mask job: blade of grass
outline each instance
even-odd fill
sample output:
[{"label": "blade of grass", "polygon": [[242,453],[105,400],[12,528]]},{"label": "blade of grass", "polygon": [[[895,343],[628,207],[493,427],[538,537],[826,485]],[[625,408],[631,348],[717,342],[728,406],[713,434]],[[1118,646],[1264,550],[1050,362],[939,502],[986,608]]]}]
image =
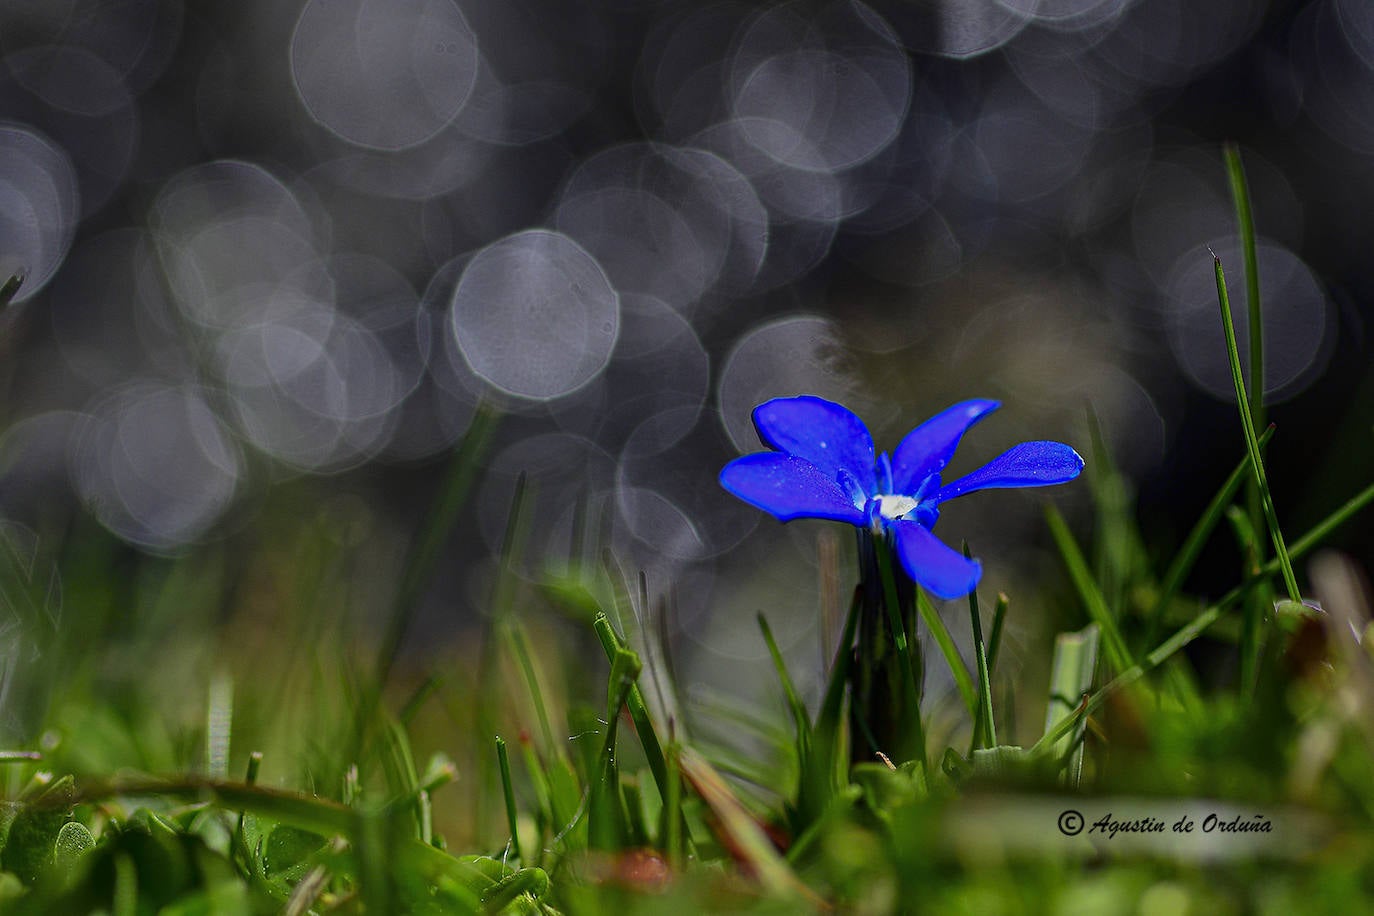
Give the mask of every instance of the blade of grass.
[{"label": "blade of grass", "polygon": [[1301,598],[1293,571],[1289,554],[1285,545],[1274,508],[1263,464],[1241,368],[1222,263],[1214,253],[1214,270],[1231,372],[1239,406],[1246,445],[1251,461],[1251,468],[1280,568],[1290,600],[1300,603]]},{"label": "blade of grass", "polygon": [[[1238,226],[1244,271],[1248,320],[1249,392],[1249,411],[1251,430],[1265,427],[1263,319],[1255,228],[1249,188],[1239,149],[1234,142],[1223,144],[1223,155]],[[1273,595],[1264,587],[1251,592],[1243,617],[1241,651],[1241,682],[1247,695],[1253,692],[1258,673],[1263,635],[1261,626],[1273,604]],[[1246,486],[1246,501],[1249,526],[1257,533],[1260,529],[1265,513],[1260,487],[1252,475]],[[1255,537],[1246,557],[1253,567],[1257,567],[1267,558],[1263,540]]]},{"label": "blade of grass", "polygon": [[[1099,629],[1096,624],[1090,624],[1081,631],[1057,634],[1050,681],[1050,692],[1046,715],[1045,732],[1051,734],[1063,720],[1074,718],[1074,713],[1082,704],[1082,698],[1091,688],[1098,655]],[[1080,780],[1083,755],[1083,727],[1086,720],[1080,720],[1075,734],[1066,735],[1051,746],[1050,752],[1055,759],[1066,759],[1065,769],[1061,773],[1061,781],[1076,789]]]},{"label": "blade of grass", "polygon": [[[1263,328],[1255,226],[1249,188],[1238,146],[1233,141],[1223,145],[1223,153],[1239,230],[1246,286],[1249,327],[1250,414],[1254,428],[1261,428],[1265,425]],[[1259,513],[1254,511],[1251,518],[1257,529],[1260,521]]]},{"label": "blade of grass", "polygon": [[1045,503],[1045,514],[1053,537],[1091,621],[1098,625],[1109,663],[1115,672],[1123,671],[1131,667],[1131,656],[1114,618],[1094,579],[1078,546],[1058,509],[1051,503]]},{"label": "blade of grass", "polygon": [[525,862],[520,845],[516,805],[506,744],[503,738],[497,735],[495,742],[499,771],[505,802],[506,814],[511,837],[510,842],[513,856],[522,863]]},{"label": "blade of grass", "polygon": [[[995,747],[997,743],[995,722],[993,716],[990,677],[986,648],[984,641],[976,587],[968,596],[978,679],[978,704],[970,753],[979,746],[980,737],[984,739],[983,747]],[[963,551],[966,558],[971,560],[972,556],[966,541],[963,545]]]},{"label": "blade of grass", "polygon": [[620,713],[642,669],[642,664],[637,654],[626,648],[619,648],[612,659],[608,685],[605,734],[598,756],[597,772],[591,776],[588,799],[588,848],[611,851],[622,848],[628,840],[627,820],[620,792],[616,747]]},{"label": "blade of grass", "polygon": [[[669,786],[667,769],[662,749],[641,690],[637,683],[631,683],[625,704],[630,714],[652,775],[662,798],[666,798]],[[617,652],[626,648],[625,644],[615,632],[605,614],[601,612],[595,619],[594,628],[609,662],[614,663]]]}]

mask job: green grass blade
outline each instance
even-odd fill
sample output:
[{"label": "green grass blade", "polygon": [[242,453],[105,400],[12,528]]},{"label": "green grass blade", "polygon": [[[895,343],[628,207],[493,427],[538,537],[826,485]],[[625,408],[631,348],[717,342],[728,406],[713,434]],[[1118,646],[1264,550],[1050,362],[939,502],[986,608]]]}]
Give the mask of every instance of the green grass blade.
[{"label": "green grass blade", "polygon": [[620,713],[642,669],[639,657],[631,649],[619,648],[612,661],[608,684],[605,733],[597,759],[597,771],[591,774],[587,810],[589,848],[604,850],[618,850],[628,840],[628,826],[620,791],[616,746]]},{"label": "green grass blade", "polygon": [[1130,668],[1132,661],[1129,651],[1114,618],[1089,570],[1085,559],[1059,511],[1053,504],[1046,503],[1045,514],[1053,537],[1091,621],[1098,625],[1106,650],[1108,661],[1114,671],[1120,672]]},{"label": "green grass blade", "polygon": [[[979,747],[993,747],[997,745],[996,727],[993,715],[990,676],[986,648],[984,641],[976,587],[968,596],[977,672],[978,673],[977,712],[973,733],[973,746],[970,751]],[[973,559],[966,541],[963,546],[963,551],[966,558]],[[980,746],[980,737],[983,742]]]},{"label": "green grass blade", "polygon": [[[1249,188],[1239,149],[1235,143],[1229,142],[1222,147],[1233,202],[1236,212],[1245,275],[1249,326],[1250,414],[1254,428],[1261,428],[1265,426],[1263,328],[1255,226]],[[1253,521],[1257,528],[1259,523],[1258,513],[1253,513]]]},{"label": "green grass blade", "polygon": [[1077,720],[1078,724],[1073,734],[1067,734],[1055,741],[1048,749],[1054,758],[1066,760],[1061,780],[1074,789],[1080,782],[1083,754],[1082,744],[1085,720],[1074,715],[1091,686],[1097,662],[1099,642],[1099,627],[1095,624],[1090,624],[1079,632],[1061,633],[1056,637],[1050,683],[1050,692],[1046,715],[1045,732],[1050,735],[1065,720]]},{"label": "green grass blade", "polygon": [[1300,602],[1301,598],[1291,564],[1291,560],[1281,533],[1264,469],[1241,368],[1225,279],[1221,259],[1214,254],[1214,271],[1233,382],[1237,397],[1247,449],[1251,460],[1251,468],[1279,563],[1280,569],[1290,600]]},{"label": "green grass blade", "polygon": [[[631,683],[626,700],[626,704],[650,769],[661,797],[666,798],[669,787],[668,771],[661,744],[659,740],[641,690],[637,683]],[[599,613],[594,622],[594,628],[609,662],[614,662],[617,652],[625,648],[625,643],[615,632],[606,616]]]},{"label": "green grass blade", "polygon": [[516,805],[506,744],[503,738],[497,735],[495,742],[499,771],[505,802],[507,820],[511,836],[511,850],[515,858],[523,863],[525,862],[520,845]]}]

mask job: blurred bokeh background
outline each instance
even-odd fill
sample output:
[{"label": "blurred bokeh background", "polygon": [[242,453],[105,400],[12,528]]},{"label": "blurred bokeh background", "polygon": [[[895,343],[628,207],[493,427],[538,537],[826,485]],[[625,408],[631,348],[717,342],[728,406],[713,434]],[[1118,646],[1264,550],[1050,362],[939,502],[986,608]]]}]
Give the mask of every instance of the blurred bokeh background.
[{"label": "blurred bokeh background", "polygon": [[[1226,261],[1236,303],[1245,296],[1220,143],[1238,141],[1254,194],[1266,315],[1266,385],[1279,431],[1270,450],[1280,520],[1301,532],[1368,480],[1374,415],[1369,244],[1374,232],[1374,9],[1366,0],[890,0],[770,3],[520,0],[5,0],[0,5],[0,269],[25,275],[0,329],[0,514],[15,544],[99,544],[112,580],[159,559],[213,551],[229,558],[212,615],[247,618],[268,642],[290,590],[273,590],[271,569],[307,562],[287,532],[307,523],[352,553],[336,572],[351,621],[367,634],[480,402],[503,412],[476,487],[402,648],[412,663],[438,656],[481,624],[517,478],[526,476],[530,535],[521,574],[616,564],[662,608],[681,681],[731,692],[773,689],[754,613],[765,609],[800,678],[821,668],[820,523],[779,524],[719,490],[715,474],[730,457],[759,448],[749,410],[768,397],[809,392],[844,402],[867,420],[883,450],[918,422],[957,399],[993,396],[1005,406],[966,439],[956,472],[1025,439],[1062,438],[1086,453],[1089,407],[1137,492],[1150,550],[1165,558],[1242,451],[1206,246]],[[1011,592],[1018,645],[1075,619],[1036,597],[1063,574],[1043,531],[1038,492],[986,493],[950,506],[939,533],[984,557],[987,592]],[[1217,547],[1192,584],[1202,594],[1234,583],[1239,560]],[[1082,485],[1052,494],[1088,538],[1092,504]],[[1374,528],[1366,518],[1342,530],[1336,542],[1358,557],[1374,554]],[[69,578],[63,626],[82,626]],[[119,612],[143,613],[131,589]]]}]

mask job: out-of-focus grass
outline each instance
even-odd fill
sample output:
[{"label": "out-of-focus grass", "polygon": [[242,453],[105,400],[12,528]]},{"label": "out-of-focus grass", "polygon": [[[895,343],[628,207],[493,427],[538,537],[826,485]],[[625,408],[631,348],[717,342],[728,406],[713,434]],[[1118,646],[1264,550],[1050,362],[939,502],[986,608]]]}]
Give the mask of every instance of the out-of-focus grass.
[{"label": "out-of-focus grass", "polygon": [[[803,701],[762,610],[760,628],[779,680],[776,715],[740,709],[730,697],[685,707],[685,722],[652,714],[642,634],[627,633],[631,589],[614,562],[562,570],[533,585],[518,577],[529,523],[517,488],[483,626],[469,645],[411,668],[395,660],[448,532],[461,522],[495,416],[482,412],[453,460],[434,511],[404,556],[385,557],[336,504],[313,510],[311,496],[283,487],[254,530],[169,560],[136,555],[82,523],[60,538],[0,526],[1,696],[6,745],[0,747],[0,912],[77,914],[873,912],[1349,912],[1374,905],[1374,631],[1358,563],[1331,552],[1300,582],[1302,563],[1336,527],[1374,501],[1374,484],[1324,510],[1326,519],[1295,538],[1279,529],[1263,472],[1263,446],[1286,447],[1247,396],[1233,332],[1227,335],[1242,419],[1235,467],[1169,560],[1144,542],[1126,486],[1095,429],[1088,477],[1099,512],[1086,541],[1051,507],[1046,520],[1064,569],[1045,571],[1045,590],[1074,596],[1044,684],[997,664],[1013,597],[998,596],[987,629],[978,595],[971,595],[972,672],[945,626],[949,614],[917,591],[899,614],[893,569],[876,556],[890,614],[862,625],[888,627],[901,660],[897,747],[855,763],[853,651],[861,616],[879,607],[856,589],[815,709]],[[1247,560],[1232,591],[1209,603],[1183,592],[1205,544],[1230,533]],[[917,612],[956,681],[955,728],[923,702]],[[699,737],[710,720],[747,740],[748,754]],[[1033,726],[1012,717],[1033,695],[1046,713]],[[822,581],[851,584],[827,550]],[[1287,601],[1270,598],[1280,575]]]}]

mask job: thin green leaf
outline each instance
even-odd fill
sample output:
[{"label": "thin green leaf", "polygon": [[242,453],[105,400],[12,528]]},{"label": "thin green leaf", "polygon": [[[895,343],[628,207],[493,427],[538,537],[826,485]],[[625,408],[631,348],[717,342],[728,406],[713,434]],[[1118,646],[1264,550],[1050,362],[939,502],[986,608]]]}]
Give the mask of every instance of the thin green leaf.
[{"label": "thin green leaf", "polygon": [[523,862],[518,831],[518,824],[516,804],[505,740],[497,735],[495,743],[498,760],[498,767],[505,801],[506,813],[510,835],[511,850],[515,858]]},{"label": "thin green leaf", "polygon": [[[626,706],[634,723],[637,736],[644,751],[647,762],[661,796],[666,798],[668,789],[668,773],[661,745],[652,721],[640,687],[635,683],[630,686],[626,701]],[[609,661],[613,663],[617,652],[625,647],[625,643],[615,631],[605,614],[597,614],[593,626]]]}]

